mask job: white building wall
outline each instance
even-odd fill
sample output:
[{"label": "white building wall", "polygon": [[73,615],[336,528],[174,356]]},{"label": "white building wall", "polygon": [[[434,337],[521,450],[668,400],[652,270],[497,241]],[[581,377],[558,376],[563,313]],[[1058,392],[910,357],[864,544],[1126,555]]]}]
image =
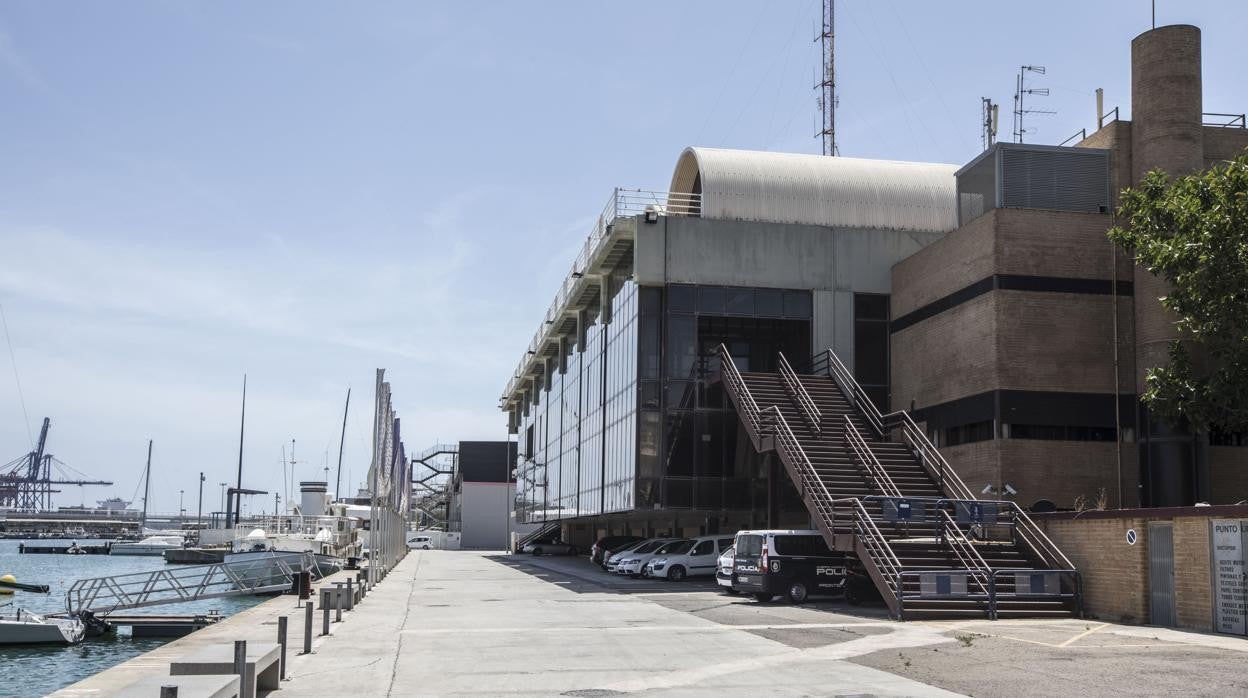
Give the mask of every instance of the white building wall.
[{"label": "white building wall", "polygon": [[507,483],[486,483],[462,482],[459,497],[459,505],[461,532],[461,547],[465,549],[479,549],[502,550],[507,548],[515,484]]}]

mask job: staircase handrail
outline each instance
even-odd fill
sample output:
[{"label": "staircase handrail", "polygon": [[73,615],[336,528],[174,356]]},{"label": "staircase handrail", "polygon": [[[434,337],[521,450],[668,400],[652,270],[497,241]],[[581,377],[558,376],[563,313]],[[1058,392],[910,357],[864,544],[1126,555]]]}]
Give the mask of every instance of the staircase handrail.
[{"label": "staircase handrail", "polygon": [[893,586],[899,605],[902,594],[901,576],[904,571],[904,567],[873,519],[859,498],[843,498],[831,501],[833,505],[848,506],[853,514],[855,526],[859,533],[867,550],[874,553],[872,559],[880,569],[883,575]]},{"label": "staircase handrail", "polygon": [[532,541],[537,539],[544,535],[552,532],[560,527],[559,522],[554,522],[548,521],[541,524],[538,528],[517,540],[517,550]]},{"label": "staircase handrail", "polygon": [[860,464],[882,495],[889,497],[903,498],[902,494],[885,469],[871,450],[865,439],[858,430],[848,414],[844,416],[846,440]]},{"label": "staircase handrail", "polygon": [[721,343],[718,348],[720,356],[720,371],[722,377],[741,401],[747,426],[756,438],[762,436],[760,417],[760,411],[741,374],[733,361],[730,353],[725,345]]},{"label": "staircase handrail", "polygon": [[990,617],[996,614],[991,612],[995,597],[995,592],[992,588],[994,579],[991,568],[986,562],[951,516],[947,510],[940,509],[942,536],[957,557],[964,568],[979,574],[972,575],[976,582],[989,600],[990,606]]},{"label": "staircase handrail", "polygon": [[[826,361],[828,374],[837,382],[841,389],[854,405],[858,407],[877,435],[883,436],[884,430],[882,416],[878,408],[858,383],[851,372],[844,365],[830,348],[824,351],[822,360]],[[812,362],[812,372],[819,363],[818,354]]]},{"label": "staircase handrail", "polygon": [[907,443],[916,453],[921,464],[938,483],[948,496],[958,499],[974,500],[978,499],[960,478],[956,472],[922,430],[917,425],[909,413],[902,410],[883,415],[882,421],[886,429],[898,428]]},{"label": "staircase handrail", "polygon": [[1053,568],[1063,567],[1069,572],[1078,570],[1061,550],[1027,514],[1024,510],[1013,501],[1008,502],[1013,511],[1015,520],[1014,529],[1017,535],[1042,559]]},{"label": "staircase handrail", "polygon": [[814,433],[818,436],[822,436],[822,413],[801,382],[783,352],[778,352],[778,359],[779,372],[785,387]]}]

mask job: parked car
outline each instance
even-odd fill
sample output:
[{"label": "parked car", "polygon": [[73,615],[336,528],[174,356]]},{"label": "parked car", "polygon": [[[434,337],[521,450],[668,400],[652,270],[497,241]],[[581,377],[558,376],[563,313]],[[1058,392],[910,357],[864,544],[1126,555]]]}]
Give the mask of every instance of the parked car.
[{"label": "parked car", "polygon": [[591,547],[591,561],[604,566],[606,558],[604,554],[610,551],[618,550],[630,544],[644,540],[644,538],[639,536],[609,536],[598,539]]},{"label": "parked car", "polygon": [[612,573],[616,572],[620,562],[628,557],[631,553],[644,554],[648,554],[653,552],[666,543],[677,539],[665,538],[655,538],[651,539],[645,539],[631,544],[618,551],[610,553],[604,566],[607,571]]},{"label": "parked car", "polygon": [[652,558],[659,555],[669,555],[682,553],[692,547],[694,541],[687,539],[678,539],[668,541],[649,553],[634,552],[627,555],[618,563],[616,573],[635,577],[642,576],[644,572],[646,563]]},{"label": "parked car", "polygon": [[691,546],[683,552],[674,552],[655,556],[647,562],[642,576],[666,579],[670,581],[681,581],[689,576],[713,576],[716,572],[717,561],[720,554],[734,544],[734,538],[725,536],[705,536],[693,539]]},{"label": "parked car", "polygon": [[717,562],[716,581],[719,587],[728,594],[734,595],[739,593],[732,585],[734,570],[735,543],[721,554]]},{"label": "parked car", "polygon": [[414,549],[430,550],[432,547],[432,540],[430,536],[426,535],[418,535],[408,540],[408,547]]},{"label": "parked car", "polygon": [[792,603],[803,603],[811,594],[839,594],[844,592],[850,558],[846,553],[830,551],[820,532],[813,530],[756,530],[739,532],[736,536],[733,587],[737,592],[750,593],[759,601],[769,601],[779,595],[786,596]]},{"label": "parked car", "polygon": [[558,539],[539,541],[530,542],[522,547],[521,552],[530,553],[536,556],[547,555],[565,555],[574,556],[578,554],[578,548],[574,545],[562,541]]}]

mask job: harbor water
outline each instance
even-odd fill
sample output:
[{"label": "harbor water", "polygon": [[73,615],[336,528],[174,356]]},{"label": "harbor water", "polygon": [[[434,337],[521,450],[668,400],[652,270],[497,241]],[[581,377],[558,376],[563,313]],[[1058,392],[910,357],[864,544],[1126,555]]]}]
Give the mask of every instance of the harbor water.
[{"label": "harbor water", "polygon": [[[48,646],[8,647],[0,646],[0,666],[5,680],[0,682],[0,698],[25,698],[45,695],[112,666],[158,647],[174,638],[130,638],[128,628],[117,633],[85,640],[77,646],[65,647]],[[65,611],[65,592],[73,582],[82,579],[164,569],[166,565],[162,557],[93,555],[19,554],[19,540],[0,540],[0,575],[12,573],[18,582],[49,585],[50,594],[36,594],[18,591],[11,596],[0,596],[0,615],[11,616],[18,608],[42,614]],[[214,609],[226,616],[253,606],[264,599],[251,596],[237,596],[139,609],[130,613],[175,614],[206,613]],[[31,545],[70,545],[70,540],[24,541]],[[106,541],[78,539],[80,545],[102,544]]]}]

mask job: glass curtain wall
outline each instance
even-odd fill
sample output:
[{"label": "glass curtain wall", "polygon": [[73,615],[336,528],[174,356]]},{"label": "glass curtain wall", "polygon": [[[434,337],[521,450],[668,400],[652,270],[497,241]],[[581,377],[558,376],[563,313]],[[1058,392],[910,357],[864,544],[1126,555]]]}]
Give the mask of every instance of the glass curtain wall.
[{"label": "glass curtain wall", "polygon": [[556,361],[548,383],[539,383],[538,399],[530,402],[520,416],[521,447],[517,457],[516,511],[520,521],[531,522],[630,510],[634,508],[637,459],[638,391],[638,287],[632,282],[623,282],[612,298],[609,324],[596,317],[587,328],[584,348],[571,346],[562,373]]},{"label": "glass curtain wall", "polygon": [[[662,507],[676,509],[765,511],[767,504],[766,471],[739,427],[738,417],[719,384],[709,381],[718,371],[718,347],[725,344],[741,371],[775,371],[780,351],[798,364],[810,358],[811,295],[809,291],[669,285],[660,299],[642,297],[642,426],[640,436],[643,452],[639,462],[638,497],[643,503],[658,488]],[[656,342],[650,333],[660,325],[651,316],[662,315],[663,342]],[[644,452],[648,443],[660,444],[655,464]],[[653,361],[650,355],[658,345],[662,347],[662,361]],[[648,380],[658,371],[658,380]]]}]

